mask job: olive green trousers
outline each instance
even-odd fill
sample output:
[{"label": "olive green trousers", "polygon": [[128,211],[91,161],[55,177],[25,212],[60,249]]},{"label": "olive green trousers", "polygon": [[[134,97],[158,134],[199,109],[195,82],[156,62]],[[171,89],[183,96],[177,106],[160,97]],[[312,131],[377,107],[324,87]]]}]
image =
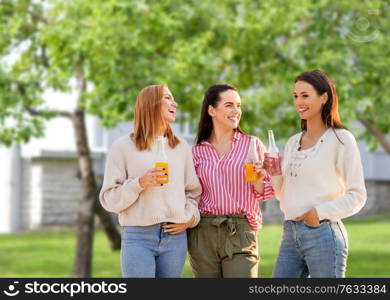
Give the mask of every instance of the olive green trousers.
[{"label": "olive green trousers", "polygon": [[259,257],[257,243],[257,234],[250,226],[245,216],[238,214],[217,216],[213,215],[202,214],[199,224],[194,228],[188,229],[188,250],[190,258],[190,263],[195,277],[200,278],[256,278],[258,274],[258,265]]}]

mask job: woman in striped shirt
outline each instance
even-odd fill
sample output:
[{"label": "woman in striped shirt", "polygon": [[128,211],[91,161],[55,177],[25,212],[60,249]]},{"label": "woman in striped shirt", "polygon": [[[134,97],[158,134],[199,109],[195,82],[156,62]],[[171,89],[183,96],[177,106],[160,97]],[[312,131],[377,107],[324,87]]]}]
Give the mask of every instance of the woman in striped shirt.
[{"label": "woman in striped shirt", "polygon": [[[189,230],[189,247],[190,261],[195,277],[257,277],[257,266],[259,260],[256,231],[260,229],[262,220],[259,206],[259,202],[272,198],[274,193],[268,176],[262,168],[260,163],[256,164],[256,172],[260,175],[258,180],[254,183],[246,182],[244,164],[250,147],[251,137],[243,132],[239,126],[241,114],[241,102],[239,94],[235,88],[226,84],[218,84],[210,87],[205,94],[200,118],[196,144],[193,148],[193,158],[196,171],[202,186],[202,193],[199,205],[201,219],[198,226]],[[263,160],[265,148],[261,141],[256,138],[256,150],[259,161]]]}]

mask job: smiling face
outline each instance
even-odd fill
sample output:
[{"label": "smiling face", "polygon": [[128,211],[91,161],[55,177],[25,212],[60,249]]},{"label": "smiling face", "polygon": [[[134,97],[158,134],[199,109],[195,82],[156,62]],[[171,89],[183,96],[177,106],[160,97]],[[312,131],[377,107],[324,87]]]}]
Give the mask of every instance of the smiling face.
[{"label": "smiling face", "polygon": [[219,100],[215,108],[210,105],[208,111],[209,114],[212,118],[214,125],[222,126],[226,128],[235,129],[238,127],[241,115],[241,102],[239,94],[234,90],[227,90],[219,94]]},{"label": "smiling face", "polygon": [[171,92],[170,91],[167,87],[164,87],[163,97],[161,101],[161,110],[164,122],[167,124],[172,124],[175,120],[176,115],[176,111],[178,104],[175,102]]},{"label": "smiling face", "polygon": [[294,104],[299,114],[301,119],[306,120],[318,117],[321,117],[322,106],[326,103],[327,98],[327,94],[319,95],[315,89],[312,85],[304,81],[296,81],[293,94],[294,96]]}]

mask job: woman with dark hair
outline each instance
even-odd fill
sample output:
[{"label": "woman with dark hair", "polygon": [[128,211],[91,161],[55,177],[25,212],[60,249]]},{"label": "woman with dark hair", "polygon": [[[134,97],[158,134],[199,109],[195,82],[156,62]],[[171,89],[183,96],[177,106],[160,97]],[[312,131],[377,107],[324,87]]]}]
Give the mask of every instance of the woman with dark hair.
[{"label": "woman with dark hair", "polygon": [[[134,130],[132,134],[121,137],[114,142],[108,154],[103,184],[100,194],[100,202],[106,210],[118,214],[119,222],[122,227],[121,262],[123,277],[180,277],[184,266],[187,250],[187,238],[186,229],[197,224],[199,220],[198,202],[201,191],[201,187],[194,169],[190,148],[186,141],[175,136],[169,126],[175,121],[177,105],[168,87],[164,85],[151,85],[141,90],[136,101],[134,115]],[[166,154],[163,162],[158,158],[160,150]],[[165,167],[161,167],[155,163],[163,163]]]},{"label": "woman with dark hair", "polygon": [[265,149],[261,141],[244,133],[239,126],[241,114],[241,101],[237,90],[232,86],[225,84],[219,84],[210,87],[205,94],[200,118],[196,144],[192,151],[195,168],[202,187],[202,192],[199,204],[201,219],[198,226],[189,230],[189,247],[190,261],[195,277],[257,277],[258,253],[256,231],[260,229],[262,219],[258,202],[267,200],[273,197],[273,192],[270,180],[262,168],[261,163],[256,164],[255,171],[258,175],[253,182],[245,182],[245,161],[250,147],[259,162],[263,160]]},{"label": "woman with dark hair", "polygon": [[330,78],[324,73],[318,70],[308,72],[304,72],[295,79],[294,98],[294,105],[301,119],[301,132],[291,137],[286,144],[281,174],[273,173],[275,161],[266,156],[264,167],[271,175],[276,197],[280,200],[280,207],[284,214],[284,231],[279,253],[273,273],[274,277],[345,277],[348,248],[348,239],[346,230],[341,220],[357,213],[364,205],[366,201],[366,193],[362,165],[357,144],[354,137],[341,123],[338,111],[338,98],[335,86]]}]

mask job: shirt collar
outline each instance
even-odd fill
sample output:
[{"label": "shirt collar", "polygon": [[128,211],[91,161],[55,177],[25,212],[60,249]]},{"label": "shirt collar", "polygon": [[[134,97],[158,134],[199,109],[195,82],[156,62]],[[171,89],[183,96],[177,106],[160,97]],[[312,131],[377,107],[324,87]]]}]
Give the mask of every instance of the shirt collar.
[{"label": "shirt collar", "polygon": [[242,134],[237,130],[236,129],[233,135],[233,141],[237,141],[240,140]]},{"label": "shirt collar", "polygon": [[[232,142],[234,143],[240,140],[240,139],[242,135],[239,131],[235,130],[233,135],[232,138]],[[206,140],[203,141],[199,144],[202,145],[207,145],[211,146],[211,144]]]}]

